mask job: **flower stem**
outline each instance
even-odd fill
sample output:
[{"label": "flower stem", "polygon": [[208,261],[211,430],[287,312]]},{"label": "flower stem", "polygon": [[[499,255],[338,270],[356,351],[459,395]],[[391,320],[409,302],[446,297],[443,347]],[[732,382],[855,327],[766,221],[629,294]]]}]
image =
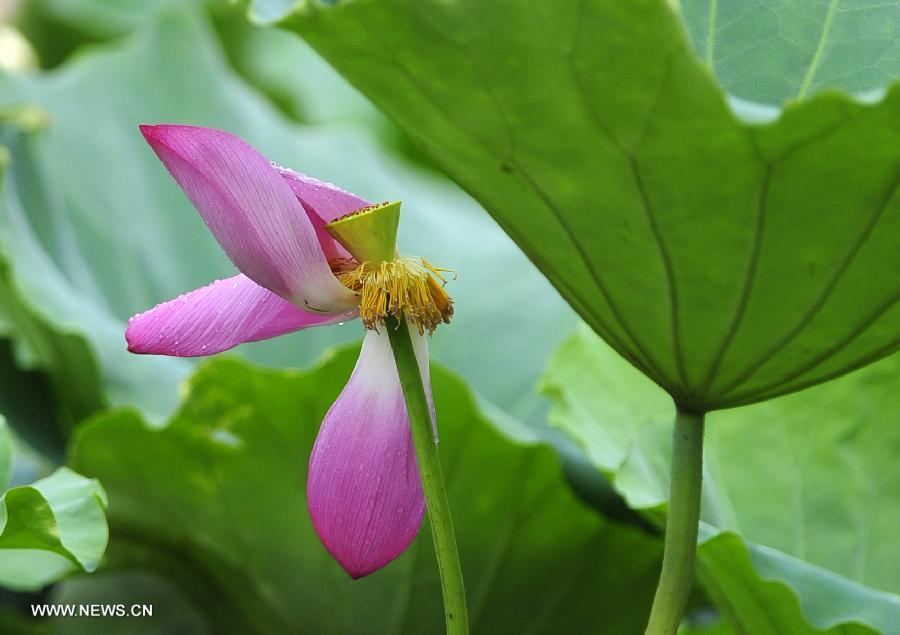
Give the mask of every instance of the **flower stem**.
[{"label": "flower stem", "polygon": [[692,584],[697,545],[702,481],[702,454],[704,415],[679,410],[675,418],[671,475],[671,487],[666,529],[662,570],[645,635],[675,635],[679,627]]},{"label": "flower stem", "polygon": [[446,623],[447,635],[467,635],[468,626],[465,591],[448,501],[440,464],[431,416],[406,319],[392,320],[386,326],[389,335],[408,412],[432,533],[442,588]]}]

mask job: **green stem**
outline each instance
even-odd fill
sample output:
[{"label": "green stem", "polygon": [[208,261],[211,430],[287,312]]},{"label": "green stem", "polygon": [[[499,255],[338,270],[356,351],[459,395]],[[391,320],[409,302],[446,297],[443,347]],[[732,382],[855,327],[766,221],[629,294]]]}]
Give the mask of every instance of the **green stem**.
[{"label": "green stem", "polygon": [[679,627],[692,584],[697,545],[702,481],[702,454],[704,415],[679,410],[676,416],[674,428],[670,499],[668,510],[662,571],[645,635],[675,635]]},{"label": "green stem", "polygon": [[408,412],[432,533],[444,600],[447,635],[467,635],[468,626],[465,591],[448,501],[440,464],[430,411],[406,320],[391,320],[386,327],[389,335]]}]

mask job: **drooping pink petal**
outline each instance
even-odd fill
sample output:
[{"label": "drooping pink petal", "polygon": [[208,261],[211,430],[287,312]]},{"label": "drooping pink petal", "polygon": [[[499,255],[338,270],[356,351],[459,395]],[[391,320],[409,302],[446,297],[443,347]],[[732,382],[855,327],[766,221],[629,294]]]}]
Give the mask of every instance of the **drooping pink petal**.
[{"label": "drooping pink petal", "polygon": [[[359,358],[348,383],[325,417],[310,458],[307,488],[309,510],[316,530],[326,548],[353,578],[362,577],[384,566],[404,551],[416,535],[422,522],[425,506],[407,412],[388,336],[383,332],[367,331]],[[429,399],[431,391],[427,365],[427,350],[424,338],[414,335],[418,360]]]},{"label": "drooping pink petal", "polygon": [[255,282],[300,306],[314,311],[331,312],[348,309],[356,303],[355,295],[340,284],[333,275],[310,220],[285,180],[263,156],[243,140],[227,132],[209,128],[177,125],[140,126],[143,135],[176,181],[191,200],[214,235],[236,266]]},{"label": "drooping pink petal", "polygon": [[352,319],[356,313],[321,314],[304,311],[241,274],[192,291],[131,318],[126,331],[128,350],[134,353],[179,356],[184,357],[210,355],[229,349],[241,343],[266,339],[305,328]]}]

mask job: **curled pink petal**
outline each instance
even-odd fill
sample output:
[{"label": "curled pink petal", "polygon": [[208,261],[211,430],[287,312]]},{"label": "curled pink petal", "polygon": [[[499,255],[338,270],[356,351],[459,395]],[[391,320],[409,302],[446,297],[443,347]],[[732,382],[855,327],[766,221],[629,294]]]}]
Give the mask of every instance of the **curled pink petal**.
[{"label": "curled pink petal", "polygon": [[319,314],[304,311],[241,274],[234,277],[216,282],[159,305],[130,319],[126,332],[128,350],[134,353],[179,356],[198,356],[209,355],[226,350],[245,342],[262,340],[309,327],[352,319],[356,313]]},{"label": "curled pink petal", "polygon": [[[356,366],[348,383],[325,417],[310,458],[307,488],[309,509],[315,529],[327,549],[353,578],[362,577],[388,564],[408,547],[420,528],[425,506],[407,412],[388,335],[368,330]],[[416,351],[429,399],[430,390],[425,339],[416,335]]]},{"label": "curled pink petal", "polygon": [[275,167],[304,206],[313,212],[326,223],[364,207],[369,206],[371,203],[334,185],[286,168]]},{"label": "curled pink petal", "polygon": [[287,183],[262,155],[241,139],[227,132],[203,127],[172,125],[140,126],[143,135],[176,181],[188,196],[224,250],[239,269],[257,283],[301,307],[315,311],[332,312],[351,308],[356,302],[355,295],[339,283],[333,275],[310,220]]},{"label": "curled pink petal", "polygon": [[368,206],[369,202],[334,185],[324,182],[287,168],[277,167],[276,168],[292,190],[310,219],[315,229],[324,253],[329,258],[350,257],[350,253],[325,230],[325,225],[329,222],[359,209]]}]

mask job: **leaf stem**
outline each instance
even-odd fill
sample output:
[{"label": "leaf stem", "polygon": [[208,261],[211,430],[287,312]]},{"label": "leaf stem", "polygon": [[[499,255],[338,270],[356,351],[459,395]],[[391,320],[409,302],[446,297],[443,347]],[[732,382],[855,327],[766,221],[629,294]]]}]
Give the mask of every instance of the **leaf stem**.
[{"label": "leaf stem", "polygon": [[443,594],[447,635],[467,635],[468,625],[465,592],[454,531],[444,482],[440,465],[432,420],[407,322],[402,318],[386,325],[394,355],[408,413],[430,522]]},{"label": "leaf stem", "polygon": [[702,453],[704,422],[704,415],[684,411],[679,409],[676,416],[674,428],[670,499],[668,510],[662,571],[645,635],[676,635],[692,585],[697,544],[702,483]]}]

